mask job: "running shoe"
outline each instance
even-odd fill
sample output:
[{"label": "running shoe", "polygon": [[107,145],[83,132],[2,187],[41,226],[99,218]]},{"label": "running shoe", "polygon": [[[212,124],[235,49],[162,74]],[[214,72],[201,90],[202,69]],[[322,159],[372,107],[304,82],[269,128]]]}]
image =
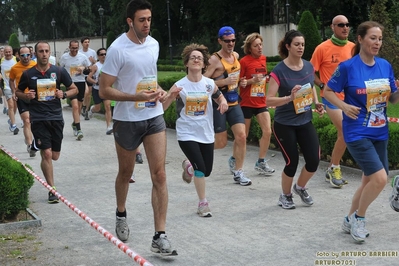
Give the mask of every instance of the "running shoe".
[{"label": "running shoe", "polygon": [[239,184],[243,186],[247,186],[252,184],[251,180],[245,176],[243,170],[240,169],[240,170],[234,172],[234,176],[233,178],[235,182],[235,183]]},{"label": "running shoe", "polygon": [[189,172],[189,168],[192,166],[189,160],[188,159],[184,159],[182,163],[183,172],[182,173],[182,177],[183,181],[189,184],[192,180],[193,174]]},{"label": "running shoe", "polygon": [[72,126],[74,136],[77,136],[78,132],[78,131],[76,126],[73,122],[71,126]]},{"label": "running shoe", "polygon": [[271,168],[266,161],[261,162],[257,161],[255,164],[254,169],[260,174],[268,176],[272,175],[275,171],[275,169]]},{"label": "running shoe", "polygon": [[136,160],[135,158],[136,163],[141,164],[143,164],[143,160],[142,155],[139,151],[139,153],[136,153]]},{"label": "running shoe", "polygon": [[80,130],[77,131],[77,136],[76,140],[80,140],[79,141],[85,136],[83,136],[83,132]]},{"label": "running shoe", "polygon": [[326,172],[326,181],[330,182],[331,185],[336,188],[341,188],[344,184],[344,182],[342,180],[342,175],[340,167],[335,167],[333,168],[329,167]]},{"label": "running shoe", "polygon": [[399,212],[399,175],[396,175],[392,180],[392,184],[391,182],[392,187],[393,187],[391,196],[390,197],[390,204],[391,208],[397,212]]},{"label": "running shoe", "polygon": [[159,238],[156,240],[152,239],[151,251],[155,253],[158,253],[164,256],[171,256],[178,255],[176,250],[173,249],[171,245],[171,243],[165,234],[161,234]]},{"label": "running shoe", "polygon": [[106,131],[106,135],[111,135],[113,132],[113,127],[108,127]]},{"label": "running shoe", "polygon": [[365,227],[365,222],[366,224],[365,218],[356,218],[355,215],[356,212],[355,212],[351,215],[350,220],[351,226],[350,233],[353,239],[358,242],[364,242],[367,236],[368,232]]},{"label": "running shoe", "polygon": [[293,196],[292,194],[288,195],[281,194],[278,201],[278,205],[282,207],[284,209],[295,209],[295,203],[293,201]]},{"label": "running shoe", "polygon": [[[50,191],[48,194],[48,203],[52,204],[60,202],[59,201],[59,200],[57,196]],[[53,186],[52,188],[55,190],[57,189]]]},{"label": "running shoe", "polygon": [[116,229],[115,229],[117,237],[123,242],[125,242],[128,240],[130,232],[127,222],[126,217],[120,217],[116,216]]},{"label": "running shoe", "polygon": [[296,194],[298,194],[303,202],[304,203],[309,206],[313,205],[314,202],[313,201],[312,197],[308,194],[307,189],[307,188],[298,189],[296,184],[294,184],[293,189]]},{"label": "running shoe", "polygon": [[232,174],[234,174],[235,169],[236,167],[236,163],[235,158],[234,158],[231,156],[228,161],[229,169]]},{"label": "running shoe", "polygon": [[208,202],[200,202],[198,206],[197,214],[201,217],[212,217],[212,214],[210,210]]},{"label": "running shoe", "polygon": [[[345,216],[343,222],[342,227],[341,227],[343,231],[349,234],[351,229],[351,224],[348,216]],[[366,233],[366,237],[369,237],[369,233],[367,229],[365,229]]]}]

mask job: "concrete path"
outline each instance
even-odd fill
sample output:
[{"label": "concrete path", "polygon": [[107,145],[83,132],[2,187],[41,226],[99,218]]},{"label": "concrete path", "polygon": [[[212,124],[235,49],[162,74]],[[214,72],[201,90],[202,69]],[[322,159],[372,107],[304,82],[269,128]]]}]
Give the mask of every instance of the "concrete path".
[{"label": "concrete path", "polygon": [[[198,201],[194,185],[184,183],[181,178],[181,162],[185,158],[177,143],[174,130],[167,129],[168,146],[166,167],[168,179],[169,201],[167,224],[167,234],[180,255],[173,257],[163,258],[150,251],[151,239],[154,233],[152,209],[150,200],[151,186],[147,161],[144,154],[144,164],[135,166],[136,184],[131,184],[127,202],[128,223],[131,233],[127,246],[155,265],[399,265],[399,251],[397,243],[398,214],[390,208],[388,198],[392,188],[387,184],[383,192],[369,208],[367,219],[367,227],[371,234],[364,244],[356,244],[352,238],[341,230],[342,219],[347,213],[353,194],[360,182],[361,174],[359,170],[344,168],[343,173],[350,183],[341,189],[334,189],[323,179],[327,163],[321,161],[319,169],[308,185],[309,191],[315,202],[312,207],[305,207],[298,196],[293,197],[297,207],[293,210],[285,210],[276,205],[281,191],[280,176],[285,163],[279,151],[268,151],[269,165],[276,169],[276,173],[270,177],[259,176],[253,169],[258,150],[255,146],[248,146],[244,170],[254,184],[246,187],[235,184],[227,166],[227,161],[232,151],[232,142],[224,150],[216,150],[214,168],[211,176],[207,180],[207,194],[213,218],[199,218],[196,213]],[[60,160],[54,163],[55,183],[59,193],[100,225],[113,234],[115,226],[115,205],[114,182],[118,168],[113,138],[105,134],[106,126],[102,115],[97,115],[89,121],[81,120],[84,137],[82,141],[76,141],[71,128],[72,117],[70,108],[66,106],[64,110],[65,128]],[[47,203],[47,189],[36,180],[30,191],[31,208],[42,220],[42,226],[36,239],[42,243],[35,260],[28,265],[136,265],[134,261],[111,243],[63,203],[52,205]],[[14,136],[8,129],[6,115],[0,114],[0,143],[23,162],[32,166],[35,173],[44,180],[40,167],[40,155],[30,159],[24,144],[22,131]],[[375,257],[379,251],[391,253]],[[304,164],[301,158],[300,167]]]}]

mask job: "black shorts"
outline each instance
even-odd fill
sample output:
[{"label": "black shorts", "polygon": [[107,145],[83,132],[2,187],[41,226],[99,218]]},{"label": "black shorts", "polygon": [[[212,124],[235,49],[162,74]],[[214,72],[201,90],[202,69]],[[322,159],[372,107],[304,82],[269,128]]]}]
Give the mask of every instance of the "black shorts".
[{"label": "black shorts", "polygon": [[29,103],[28,103],[21,99],[18,99],[17,102],[17,107],[20,114],[22,114],[24,112],[29,111]]},{"label": "black shorts", "polygon": [[245,119],[251,119],[252,117],[264,112],[269,112],[268,108],[266,107],[258,108],[248,107],[244,106],[246,107],[241,107],[243,114]]},{"label": "black shorts", "polygon": [[71,100],[76,99],[80,102],[83,102],[86,86],[85,82],[75,82],[73,83],[77,86],[78,90],[78,94],[70,98]]},{"label": "black shorts", "polygon": [[92,87],[93,85],[93,83],[87,81],[87,77],[86,75],[85,79],[87,86]]},{"label": "black shorts", "polygon": [[163,115],[160,115],[153,118],[147,120],[131,122],[127,121],[122,121],[114,120],[113,128],[114,138],[117,143],[124,149],[130,151],[137,149],[142,142],[145,136],[155,134],[166,130],[166,127]]},{"label": "black shorts", "polygon": [[99,90],[93,88],[92,91],[92,95],[94,104],[99,104],[103,102],[103,98],[102,100],[99,95]]},{"label": "black shorts", "polygon": [[61,147],[63,136],[64,120],[51,120],[49,121],[37,121],[31,122],[31,130],[34,137],[34,147],[41,150],[47,149],[51,148],[51,150],[57,152],[61,151]]},{"label": "black shorts", "polygon": [[227,130],[226,122],[228,123],[230,127],[231,127],[236,124],[240,123],[245,124],[244,116],[242,111],[240,105],[229,106],[228,110],[223,114],[221,114],[219,110],[217,110],[218,106],[217,104],[213,104],[214,129],[215,133],[219,133],[223,132]]}]

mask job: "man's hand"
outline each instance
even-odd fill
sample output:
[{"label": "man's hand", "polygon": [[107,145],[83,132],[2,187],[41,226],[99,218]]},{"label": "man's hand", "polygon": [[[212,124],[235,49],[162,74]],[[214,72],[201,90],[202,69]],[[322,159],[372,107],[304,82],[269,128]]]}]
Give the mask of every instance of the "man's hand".
[{"label": "man's hand", "polygon": [[136,101],[155,102],[159,100],[163,94],[162,91],[159,90],[155,91],[147,91],[143,90],[138,93],[135,94],[135,101]]}]

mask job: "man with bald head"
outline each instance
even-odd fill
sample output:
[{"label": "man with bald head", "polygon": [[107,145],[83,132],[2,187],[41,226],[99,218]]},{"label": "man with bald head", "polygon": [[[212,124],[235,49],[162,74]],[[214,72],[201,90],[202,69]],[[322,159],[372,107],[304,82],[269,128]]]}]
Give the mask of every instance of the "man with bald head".
[{"label": "man with bald head", "polygon": [[[348,36],[350,32],[350,25],[347,18],[342,15],[338,15],[333,18],[331,26],[333,33],[332,37],[317,46],[310,61],[313,65],[315,69],[315,84],[319,86],[323,103],[332,122],[337,129],[337,138],[331,156],[331,161],[326,173],[326,182],[329,182],[334,187],[340,188],[348,182],[342,177],[340,166],[340,161],[346,149],[346,145],[343,137],[342,128],[342,111],[327,101],[323,96],[323,92],[324,84],[326,84],[334,72],[340,62],[342,62],[352,57],[352,48],[356,45],[352,42],[348,41]],[[337,93],[338,97],[342,100],[344,99],[344,93]]]}]

